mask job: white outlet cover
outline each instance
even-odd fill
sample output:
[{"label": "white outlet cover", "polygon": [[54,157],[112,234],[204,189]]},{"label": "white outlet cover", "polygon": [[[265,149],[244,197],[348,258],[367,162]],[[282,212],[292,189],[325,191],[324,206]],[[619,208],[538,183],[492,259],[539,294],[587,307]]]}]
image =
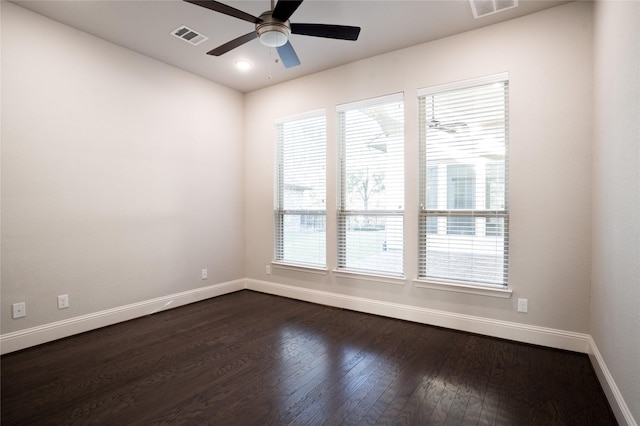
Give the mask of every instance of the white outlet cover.
[{"label": "white outlet cover", "polygon": [[59,295],[58,298],[58,309],[65,309],[69,307],[69,299],[68,295],[64,294],[66,295]]},{"label": "white outlet cover", "polygon": [[528,311],[528,299],[524,299],[520,298],[519,300],[518,298],[518,312],[527,313]]},{"label": "white outlet cover", "polygon": [[12,316],[14,319],[24,317],[26,316],[26,303],[24,302],[20,302],[18,303],[14,303],[12,306]]}]

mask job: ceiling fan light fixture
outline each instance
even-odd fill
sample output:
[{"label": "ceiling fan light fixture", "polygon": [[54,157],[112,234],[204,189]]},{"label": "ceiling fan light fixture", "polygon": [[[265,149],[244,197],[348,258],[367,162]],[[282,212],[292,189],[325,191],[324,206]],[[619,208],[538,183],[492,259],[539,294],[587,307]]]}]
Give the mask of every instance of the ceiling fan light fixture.
[{"label": "ceiling fan light fixture", "polygon": [[273,48],[282,46],[287,43],[288,39],[288,35],[278,29],[270,30],[262,32],[259,36],[260,42],[264,45],[269,47],[273,47]]},{"label": "ceiling fan light fixture", "polygon": [[285,45],[288,41],[291,31],[289,24],[289,21],[281,21],[273,18],[270,11],[267,11],[260,15],[260,20],[256,25],[256,31],[260,41],[263,45],[274,48]]}]

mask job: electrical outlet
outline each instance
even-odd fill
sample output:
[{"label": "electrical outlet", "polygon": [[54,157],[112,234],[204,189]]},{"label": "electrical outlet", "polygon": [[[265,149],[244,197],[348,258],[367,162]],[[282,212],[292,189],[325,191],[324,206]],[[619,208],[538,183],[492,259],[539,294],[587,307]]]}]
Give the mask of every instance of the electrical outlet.
[{"label": "electrical outlet", "polygon": [[208,273],[207,269],[202,269],[201,274],[201,279],[204,280],[208,278]]},{"label": "electrical outlet", "polygon": [[527,313],[528,311],[528,299],[519,298],[518,301],[518,312]]},{"label": "electrical outlet", "polygon": [[269,275],[271,274],[271,265],[266,265],[266,274]]},{"label": "electrical outlet", "polygon": [[69,307],[69,296],[66,294],[62,295],[59,295],[58,298],[58,309],[65,309]]},{"label": "electrical outlet", "polygon": [[26,316],[26,303],[24,302],[20,302],[18,303],[14,303],[12,306],[12,311],[13,315],[12,316],[14,319],[24,317]]}]

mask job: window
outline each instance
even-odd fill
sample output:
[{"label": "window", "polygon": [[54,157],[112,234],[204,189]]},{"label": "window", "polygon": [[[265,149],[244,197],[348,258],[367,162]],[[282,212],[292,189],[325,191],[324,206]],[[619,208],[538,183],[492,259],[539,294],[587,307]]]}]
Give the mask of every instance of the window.
[{"label": "window", "polygon": [[[471,210],[475,209],[475,168],[473,164],[448,164],[446,168],[447,172],[447,210],[458,210],[460,209]],[[472,217],[449,217],[447,220],[447,234],[452,235],[475,235],[475,219]]]},{"label": "window", "polygon": [[339,175],[338,234],[338,269],[392,275],[403,275],[404,183],[404,111],[402,93],[385,97],[338,106]]},{"label": "window", "polygon": [[277,140],[275,220],[275,260],[295,264],[322,267],[326,266],[326,173],[325,169],[326,123],[325,113],[323,111],[276,122]]},{"label": "window", "polygon": [[508,281],[508,84],[506,73],[496,76],[423,90],[419,94],[420,132],[420,173],[419,278],[505,287]]}]

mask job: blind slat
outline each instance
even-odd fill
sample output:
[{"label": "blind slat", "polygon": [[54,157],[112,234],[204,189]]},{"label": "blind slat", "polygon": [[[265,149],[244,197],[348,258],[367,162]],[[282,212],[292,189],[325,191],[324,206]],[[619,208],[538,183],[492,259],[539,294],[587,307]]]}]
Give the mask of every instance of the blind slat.
[{"label": "blind slat", "polygon": [[319,266],[326,265],[326,147],[326,119],[324,111],[288,119],[284,119],[276,121],[277,154],[276,167],[276,195],[274,216],[275,224],[275,260],[302,265]]},{"label": "blind slat", "polygon": [[479,82],[469,81],[466,88],[458,84],[451,87],[442,86],[435,90],[421,90],[419,98],[420,166],[419,277],[424,278],[506,286],[508,281],[508,82],[504,76],[499,82],[488,78]]},{"label": "blind slat", "polygon": [[401,94],[343,105],[337,108],[338,116],[340,155],[340,192],[338,210],[338,268],[373,273],[396,275],[403,275],[404,191],[404,106]]}]

